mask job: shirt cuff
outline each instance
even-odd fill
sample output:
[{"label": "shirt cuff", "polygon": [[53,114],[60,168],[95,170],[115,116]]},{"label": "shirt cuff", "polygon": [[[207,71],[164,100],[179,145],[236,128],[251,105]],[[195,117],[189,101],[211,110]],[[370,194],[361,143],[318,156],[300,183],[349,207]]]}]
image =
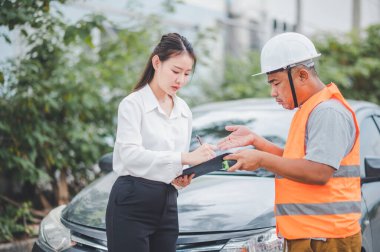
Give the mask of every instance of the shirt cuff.
[{"label": "shirt cuff", "polygon": [[175,174],[175,177],[180,176],[182,174],[183,170],[182,159],[181,157],[182,153],[180,152],[175,152],[172,157],[171,162],[170,164]]},{"label": "shirt cuff", "polygon": [[320,157],[321,158],[315,158],[308,156],[305,157],[306,160],[322,164],[327,165],[336,170],[338,170],[340,166],[339,164],[335,163],[335,164],[332,162],[328,160],[324,160],[324,159]]}]

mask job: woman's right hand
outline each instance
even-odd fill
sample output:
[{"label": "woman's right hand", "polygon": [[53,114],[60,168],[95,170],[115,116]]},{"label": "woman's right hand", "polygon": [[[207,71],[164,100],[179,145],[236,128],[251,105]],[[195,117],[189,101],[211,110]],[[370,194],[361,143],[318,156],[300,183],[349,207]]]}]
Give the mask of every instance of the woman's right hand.
[{"label": "woman's right hand", "polygon": [[217,148],[216,146],[209,144],[205,143],[193,151],[188,153],[182,153],[182,164],[185,165],[189,165],[193,166],[202,163],[211,159],[215,157],[216,156],[215,151]]}]

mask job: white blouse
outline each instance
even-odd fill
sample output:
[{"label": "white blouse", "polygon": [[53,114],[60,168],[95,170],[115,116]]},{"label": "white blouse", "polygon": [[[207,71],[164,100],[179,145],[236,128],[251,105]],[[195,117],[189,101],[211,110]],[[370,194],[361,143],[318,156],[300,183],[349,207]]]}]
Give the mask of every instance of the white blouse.
[{"label": "white blouse", "polygon": [[113,155],[113,169],[119,176],[128,175],[169,183],[176,177],[182,173],[181,152],[188,152],[190,143],[192,125],[192,114],[188,106],[182,99],[177,96],[173,97],[174,106],[170,116],[166,115],[159,105],[158,101],[149,85],[147,85],[136,92],[132,93],[123,99],[119,105],[118,112],[118,121],[116,138]]}]

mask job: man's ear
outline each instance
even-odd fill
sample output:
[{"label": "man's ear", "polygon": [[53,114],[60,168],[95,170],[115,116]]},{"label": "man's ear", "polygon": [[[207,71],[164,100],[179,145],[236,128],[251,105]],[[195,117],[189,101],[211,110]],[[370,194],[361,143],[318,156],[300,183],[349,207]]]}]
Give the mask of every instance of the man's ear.
[{"label": "man's ear", "polygon": [[304,69],[300,69],[298,73],[298,76],[300,80],[303,83],[307,83],[305,82],[309,79],[310,75],[309,77],[309,72]]},{"label": "man's ear", "polygon": [[152,58],[152,65],[155,71],[156,69],[157,71],[157,69],[161,63],[160,59],[159,59],[158,55],[154,55]]}]

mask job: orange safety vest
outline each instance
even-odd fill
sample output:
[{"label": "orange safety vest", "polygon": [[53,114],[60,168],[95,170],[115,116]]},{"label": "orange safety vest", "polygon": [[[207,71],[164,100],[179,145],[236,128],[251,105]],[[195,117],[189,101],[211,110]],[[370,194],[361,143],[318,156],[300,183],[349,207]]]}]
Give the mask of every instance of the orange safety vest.
[{"label": "orange safety vest", "polygon": [[352,114],[355,122],[356,130],[356,137],[354,145],[350,153],[341,161],[339,169],[334,174],[325,185],[314,185],[301,183],[280,177],[276,177],[275,182],[275,209],[277,232],[286,239],[319,238],[342,238],[350,236],[360,231],[359,219],[361,215],[360,161],[359,144],[359,129],[355,114],[343,97],[335,84],[331,83],[307,100],[295,114],[293,118],[283,156],[284,158],[295,159],[305,158],[305,133],[308,119],[310,114],[317,105],[324,101],[331,99],[338,99]]}]

